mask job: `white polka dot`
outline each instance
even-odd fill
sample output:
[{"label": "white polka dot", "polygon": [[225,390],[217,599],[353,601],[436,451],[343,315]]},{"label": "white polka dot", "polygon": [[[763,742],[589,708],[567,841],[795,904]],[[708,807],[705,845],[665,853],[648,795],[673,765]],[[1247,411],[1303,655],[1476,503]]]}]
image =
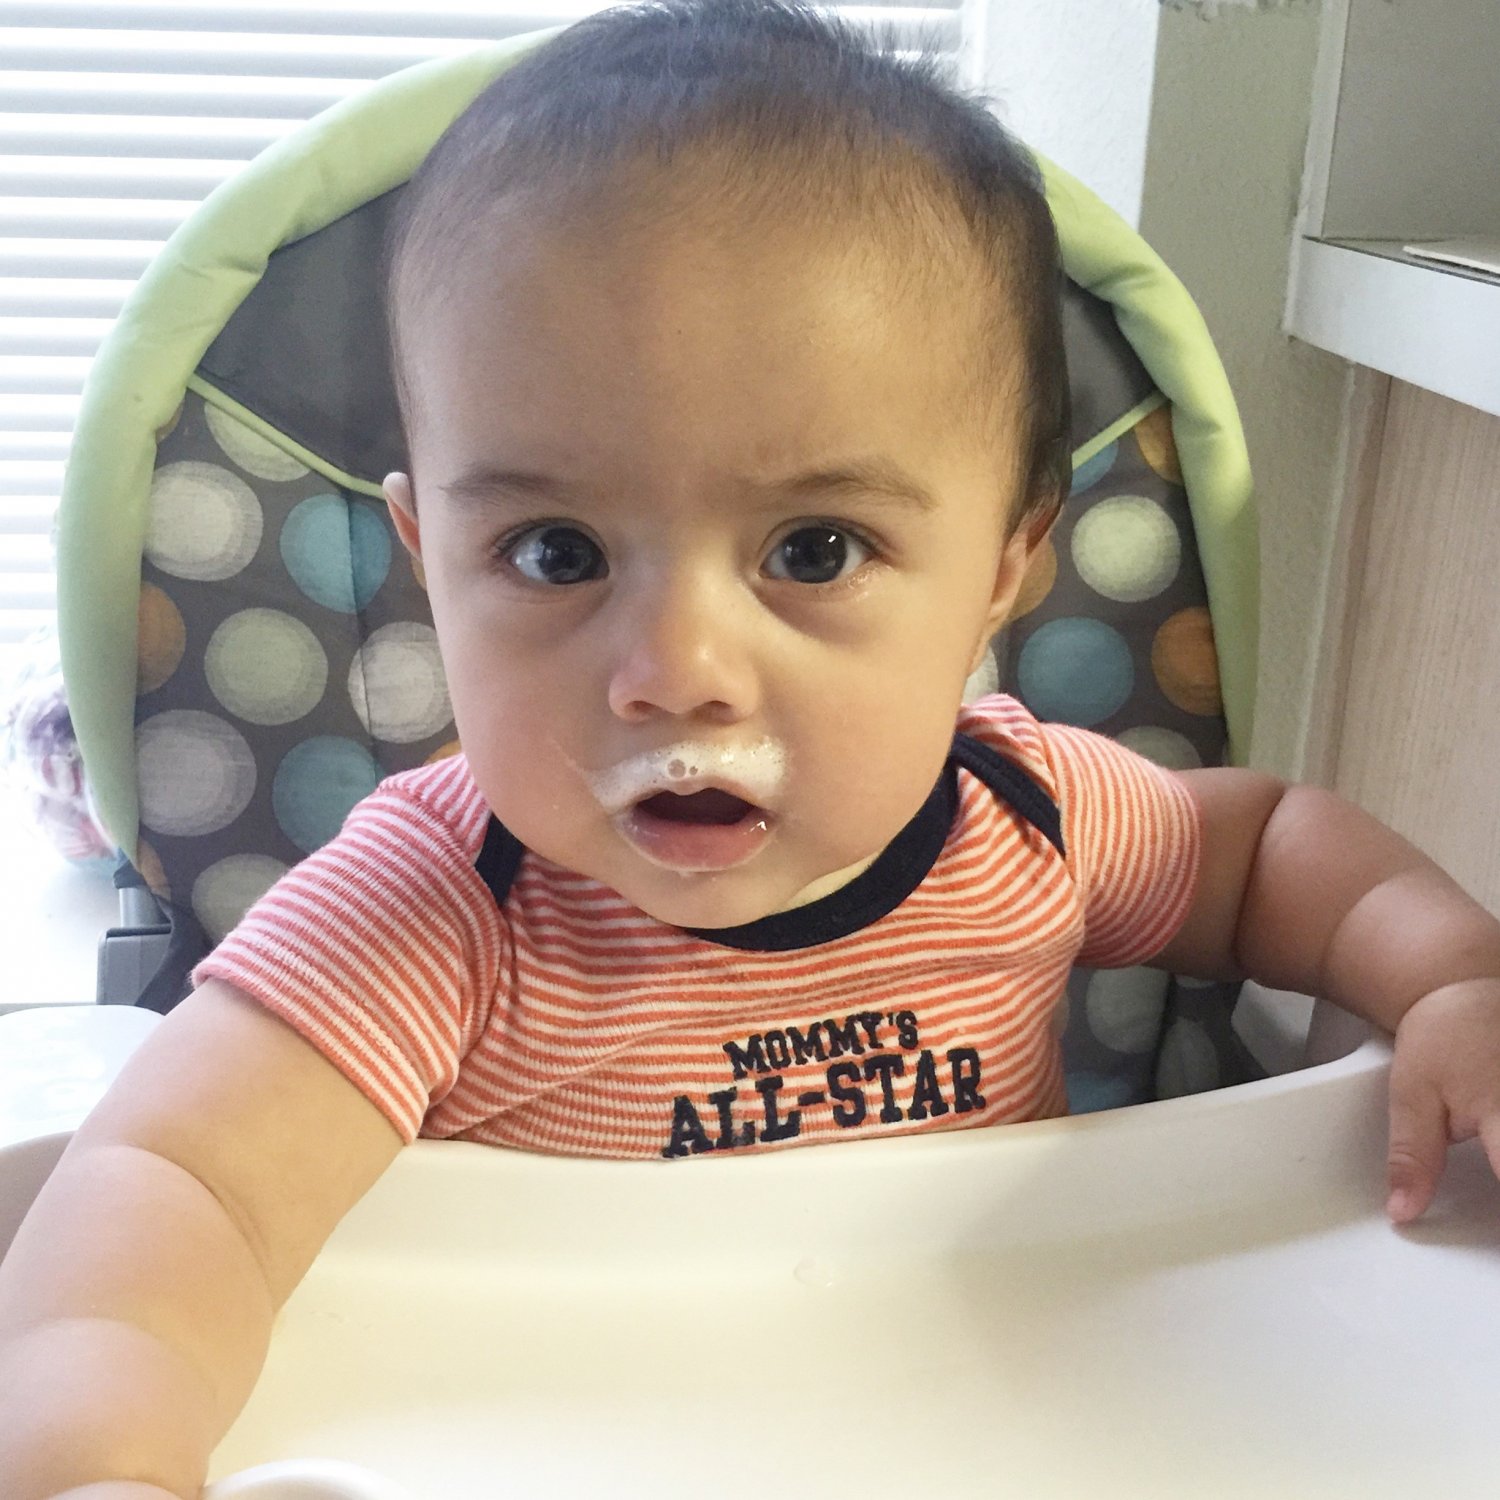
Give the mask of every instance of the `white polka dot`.
[{"label": "white polka dot", "polygon": [[979,698],[991,695],[999,691],[999,677],[998,666],[993,652],[987,650],[979,665],[966,681],[963,691],[962,702],[966,704],[973,703]]},{"label": "white polka dot", "polygon": [[1155,1047],[1159,1036],[1169,976],[1157,970],[1138,967],[1119,970],[1100,970],[1089,979],[1086,998],[1086,1012],[1090,1031],[1107,1049],[1122,1054],[1143,1054]]},{"label": "white polka dot", "polygon": [[1143,496],[1121,495],[1100,501],[1084,514],[1073,531],[1072,556],[1079,575],[1094,591],[1117,602],[1140,602],[1161,593],[1175,579],[1180,565],[1181,542],[1176,525],[1156,501]]},{"label": "white polka dot", "polygon": [[255,554],[261,538],[263,519],[258,500],[246,482],[222,467],[202,462],[185,461],[162,466],[152,478],[144,553],[163,572],[194,581],[220,581],[240,572]]},{"label": "white polka dot", "polygon": [[328,665],[324,651],[307,625],[282,611],[256,608],[240,611],[226,618],[213,633],[205,655],[205,673],[210,687],[223,706],[247,722],[265,725],[287,724],[303,716],[318,704],[327,685]]},{"label": "white polka dot", "polygon": [[288,868],[285,864],[267,856],[246,854],[227,857],[210,866],[199,875],[192,889],[192,906],[210,939],[216,944],[236,925],[249,907],[273,885]]},{"label": "white polka dot", "polygon": [[174,710],[147,719],[137,729],[136,742],[141,823],[167,835],[192,836],[213,832],[230,824],[247,806],[257,781],[254,760],[248,744],[230,724],[214,715],[198,711]]},{"label": "white polka dot", "polygon": [[219,447],[237,466],[254,476],[276,482],[289,481],[310,472],[306,465],[227,412],[206,403],[205,412],[208,426]]},{"label": "white polka dot", "polygon": [[1139,726],[1120,733],[1119,741],[1129,749],[1161,766],[1175,770],[1195,769],[1202,766],[1202,760],[1197,750],[1187,737],[1176,731],[1160,726]]},{"label": "white polka dot", "polygon": [[1167,1098],[1202,1092],[1217,1087],[1220,1081],[1219,1061],[1213,1042],[1201,1024],[1186,1018],[1179,1018],[1171,1026],[1164,1040],[1157,1070],[1157,1097]]},{"label": "white polka dot", "polygon": [[451,721],[451,708],[434,629],[418,622],[398,622],[374,631],[356,655],[350,667],[348,689],[356,713],[372,737],[394,743],[407,743],[426,738],[444,728]]}]

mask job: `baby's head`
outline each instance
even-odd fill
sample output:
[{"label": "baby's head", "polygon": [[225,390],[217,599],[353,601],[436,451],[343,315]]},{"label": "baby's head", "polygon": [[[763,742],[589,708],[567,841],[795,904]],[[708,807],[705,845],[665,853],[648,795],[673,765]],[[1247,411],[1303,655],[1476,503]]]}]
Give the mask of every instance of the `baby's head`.
[{"label": "baby's head", "polygon": [[500,76],[447,132],[407,188],[393,240],[388,312],[411,469],[386,485],[402,540],[422,559],[461,739],[478,784],[503,822],[536,854],[605,882],[663,921],[696,928],[736,925],[823,895],[861,871],[918,810],[940,773],[965,682],[1006,613],[1069,483],[1068,408],[1056,236],[1034,165],[984,108],[938,83],[936,65],[879,54],[860,34],[782,0],[656,0],[583,20]]}]

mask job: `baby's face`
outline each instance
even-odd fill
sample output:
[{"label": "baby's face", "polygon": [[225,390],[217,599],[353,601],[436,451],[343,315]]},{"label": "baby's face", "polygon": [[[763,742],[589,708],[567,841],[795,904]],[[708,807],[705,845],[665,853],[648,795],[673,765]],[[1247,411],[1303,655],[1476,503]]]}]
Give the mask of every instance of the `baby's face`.
[{"label": "baby's face", "polygon": [[494,813],[534,853],[606,883],[653,917],[681,926],[734,926],[824,895],[865,868],[920,807],[941,771],[966,677],[1012,601],[1037,536],[1007,537],[1013,455],[979,429],[967,384],[976,365],[973,307],[934,305],[849,253],[850,235],[726,232],[681,223],[620,238],[596,229],[508,228],[405,328],[405,377],[417,397],[411,439],[415,490],[398,474],[386,486],[401,536],[422,559],[461,742]]}]

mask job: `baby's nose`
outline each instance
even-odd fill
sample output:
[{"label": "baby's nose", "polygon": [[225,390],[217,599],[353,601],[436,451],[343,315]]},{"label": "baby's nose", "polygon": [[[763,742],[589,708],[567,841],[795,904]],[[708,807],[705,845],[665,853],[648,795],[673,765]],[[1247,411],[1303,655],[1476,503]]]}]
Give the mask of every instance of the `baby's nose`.
[{"label": "baby's nose", "polygon": [[723,592],[700,581],[679,578],[651,588],[622,612],[613,648],[616,653],[609,684],[610,709],[623,720],[639,722],[658,714],[704,717],[714,722],[735,723],[752,715],[759,705],[758,679],[738,614]]}]

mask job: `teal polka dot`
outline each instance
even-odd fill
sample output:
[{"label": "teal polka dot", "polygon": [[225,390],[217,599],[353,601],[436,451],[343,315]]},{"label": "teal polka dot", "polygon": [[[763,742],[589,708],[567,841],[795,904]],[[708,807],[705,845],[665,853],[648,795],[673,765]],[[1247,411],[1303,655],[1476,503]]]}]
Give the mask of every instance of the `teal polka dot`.
[{"label": "teal polka dot", "polygon": [[1124,1107],[1136,1101],[1136,1084],[1130,1077],[1102,1074],[1081,1070],[1068,1073],[1065,1080],[1070,1114],[1076,1115]]},{"label": "teal polka dot", "polygon": [[1133,688],[1134,670],[1129,646],[1119,632],[1101,620],[1070,616],[1042,625],[1024,644],[1017,665],[1018,688],[1024,703],[1038,718],[1090,727],[1107,719],[1125,704]]},{"label": "teal polka dot", "polygon": [[374,789],[384,773],[367,748],[352,739],[318,735],[299,744],[282,759],[273,781],[272,804],[276,821],[288,838],[304,852],[312,853],[336,835],[351,808]]},{"label": "teal polka dot", "polygon": [[280,533],[280,549],[286,568],[300,589],[318,604],[347,614],[365,608],[383,583],[390,569],[392,545],[385,515],[373,503],[346,499],[341,494],[323,493],[302,501],[289,514]]},{"label": "teal polka dot", "polygon": [[1070,496],[1076,496],[1091,488],[1107,475],[1113,466],[1119,453],[1119,442],[1115,441],[1107,445],[1085,463],[1075,468],[1073,473]]}]

